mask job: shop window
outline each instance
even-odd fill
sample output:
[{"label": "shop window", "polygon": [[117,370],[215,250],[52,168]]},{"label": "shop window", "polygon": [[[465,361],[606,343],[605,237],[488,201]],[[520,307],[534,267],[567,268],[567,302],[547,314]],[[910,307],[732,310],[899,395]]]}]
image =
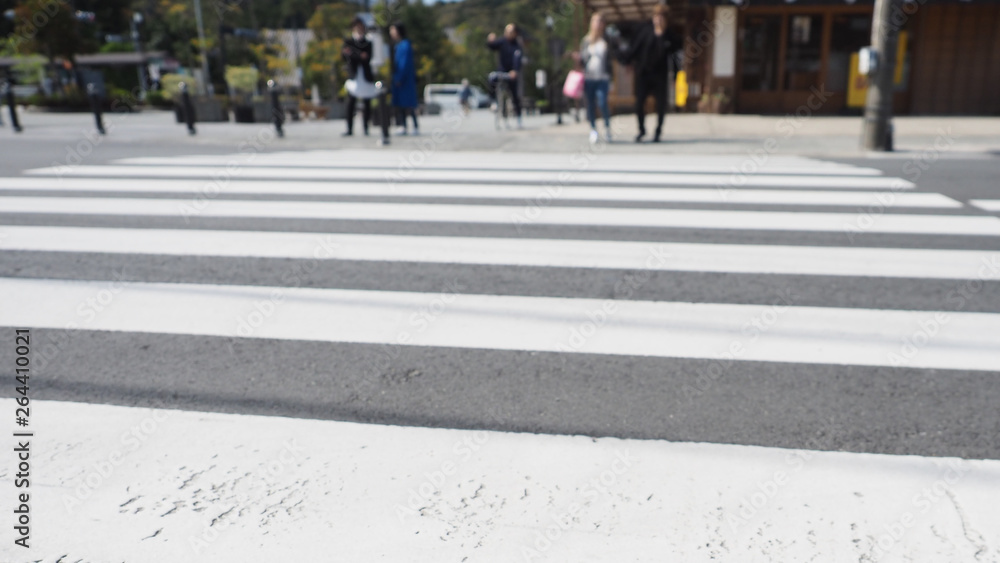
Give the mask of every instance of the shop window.
[{"label": "shop window", "polygon": [[785,64],[784,86],[786,90],[806,90],[821,83],[820,74],[822,63],[822,15],[790,15],[787,19],[788,24]]},{"label": "shop window", "polygon": [[872,15],[833,14],[831,41],[825,85],[827,90],[835,92],[846,92],[850,69],[851,56],[862,48],[870,44]]},{"label": "shop window", "polygon": [[780,33],[782,16],[747,16],[744,27],[741,31],[741,88],[745,91],[773,91],[777,90]]}]

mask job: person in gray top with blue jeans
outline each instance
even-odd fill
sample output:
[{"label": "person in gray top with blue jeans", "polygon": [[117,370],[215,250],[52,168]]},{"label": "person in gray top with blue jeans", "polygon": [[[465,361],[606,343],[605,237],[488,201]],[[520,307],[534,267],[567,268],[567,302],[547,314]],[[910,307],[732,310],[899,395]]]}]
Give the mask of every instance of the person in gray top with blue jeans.
[{"label": "person in gray top with blue jeans", "polygon": [[610,114],[608,103],[609,86],[613,71],[612,64],[617,46],[613,47],[605,33],[606,24],[603,15],[599,12],[595,12],[591,18],[589,33],[581,40],[580,49],[580,59],[584,69],[584,96],[586,101],[587,115],[591,127],[590,138],[590,143],[595,143],[600,139],[596,123],[596,111],[599,106],[604,120],[607,141],[611,141]]}]

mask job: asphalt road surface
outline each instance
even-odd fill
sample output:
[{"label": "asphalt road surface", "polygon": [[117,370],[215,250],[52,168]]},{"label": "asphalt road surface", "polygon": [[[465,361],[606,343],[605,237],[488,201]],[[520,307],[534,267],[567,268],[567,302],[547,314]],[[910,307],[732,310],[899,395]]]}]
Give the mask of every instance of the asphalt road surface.
[{"label": "asphalt road surface", "polygon": [[[234,152],[231,147],[200,147],[177,144],[107,148],[78,166],[54,167],[51,153],[63,145],[56,140],[5,145],[0,190],[0,276],[6,301],[0,325],[34,327],[38,399],[417,426],[739,444],[822,450],[1000,459],[1000,268],[1000,215],[969,202],[997,198],[997,159],[911,158],[840,160],[775,157],[749,177],[730,173],[749,161],[747,156],[662,156],[603,153],[539,154],[396,151]],[[9,365],[11,351],[3,348],[0,362]]]}]

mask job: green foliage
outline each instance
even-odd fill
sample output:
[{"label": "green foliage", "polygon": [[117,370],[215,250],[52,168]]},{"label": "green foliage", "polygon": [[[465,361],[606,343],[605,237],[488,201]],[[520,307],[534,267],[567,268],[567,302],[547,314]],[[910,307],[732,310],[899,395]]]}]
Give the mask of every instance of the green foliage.
[{"label": "green foliage", "polygon": [[163,92],[170,98],[174,98],[180,95],[179,83],[184,82],[187,84],[189,92],[193,95],[199,91],[199,85],[195,77],[175,74],[167,74],[162,76],[160,81]]},{"label": "green foliage", "polygon": [[257,86],[260,76],[259,71],[255,68],[247,66],[231,66],[226,69],[226,80],[232,88],[243,93],[248,95],[254,92]]},{"label": "green foliage", "polygon": [[310,42],[302,59],[304,86],[318,85],[322,96],[326,98],[332,97],[335,91],[341,90],[346,79],[346,70],[342,61],[343,38],[349,33],[349,26],[357,11],[357,5],[338,2],[319,6],[308,21],[307,26],[314,34],[314,39]]},{"label": "green foliage", "polygon": [[101,46],[99,50],[100,53],[115,53],[134,52],[134,47],[130,43],[118,42],[113,43],[107,43]]},{"label": "green foliage", "polygon": [[152,91],[147,93],[146,103],[154,107],[161,108],[167,108],[172,107],[173,104],[171,99],[164,95],[163,91]]}]

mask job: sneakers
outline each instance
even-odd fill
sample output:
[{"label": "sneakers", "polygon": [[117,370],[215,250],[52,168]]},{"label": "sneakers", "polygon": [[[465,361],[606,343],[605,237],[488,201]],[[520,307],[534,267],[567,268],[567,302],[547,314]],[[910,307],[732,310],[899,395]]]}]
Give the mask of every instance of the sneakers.
[{"label": "sneakers", "polygon": [[407,128],[400,126],[401,127],[397,127],[395,134],[398,136],[406,136],[408,133]]},{"label": "sneakers", "polygon": [[592,129],[590,132],[589,137],[589,142],[592,144],[596,144],[600,139],[599,133],[596,129]]},{"label": "sneakers", "polygon": [[645,132],[643,131],[638,134],[635,138],[635,142],[638,143],[642,143],[645,136]]},{"label": "sneakers", "polygon": [[353,136],[353,132],[349,130],[342,133],[341,134],[342,137],[348,137]]},{"label": "sneakers", "polygon": [[418,136],[420,135],[420,131],[419,128],[414,128],[413,132],[413,136]]},{"label": "sneakers", "polygon": [[611,143],[613,139],[611,129],[609,128],[607,129],[606,130],[605,141],[609,143]]}]

